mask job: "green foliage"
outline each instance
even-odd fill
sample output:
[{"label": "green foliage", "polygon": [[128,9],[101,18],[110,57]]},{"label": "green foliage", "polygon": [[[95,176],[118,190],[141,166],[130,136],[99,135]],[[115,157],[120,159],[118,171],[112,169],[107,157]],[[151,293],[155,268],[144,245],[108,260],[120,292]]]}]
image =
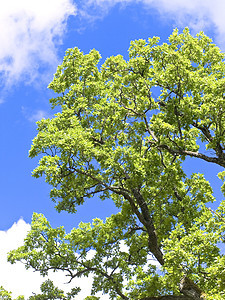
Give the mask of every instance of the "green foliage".
[{"label": "green foliage", "polygon": [[2,300],[11,300],[12,299],[11,296],[11,292],[6,291],[1,285],[0,290],[0,295]]},{"label": "green foliage", "polygon": [[74,299],[73,297],[77,294],[78,290],[76,289],[74,289],[69,293],[65,296],[63,291],[54,286],[53,282],[50,280],[48,280],[41,284],[41,292],[43,293],[29,297],[29,300],[56,300],[61,299],[66,300]]},{"label": "green foliage", "polygon": [[[214,213],[209,207],[209,203],[215,201],[210,183],[205,179],[203,174],[194,173],[188,178],[183,167],[183,162],[195,163],[198,159],[225,168],[225,72],[224,55],[202,31],[194,38],[186,28],[180,35],[175,29],[168,43],[159,44],[159,37],[131,42],[128,61],[120,55],[108,58],[99,68],[100,55],[95,49],[85,55],[77,48],[69,49],[49,86],[59,96],[50,100],[53,108],[57,106],[61,110],[51,119],[43,119],[38,122],[38,131],[30,151],[30,157],[41,156],[39,164],[33,173],[34,178],[45,175],[46,182],[53,186],[50,195],[58,211],[76,212],[76,207],[83,204],[88,198],[112,199],[119,211],[104,220],[94,219],[92,223],[82,223],[67,234],[62,227],[53,229],[43,215],[34,214],[31,229],[22,247],[9,253],[9,262],[23,261],[27,268],[33,268],[44,276],[51,270],[64,270],[72,281],[77,277],[93,275],[92,295],[85,299],[98,299],[95,294],[100,291],[109,295],[111,299],[141,299],[186,293],[179,285],[185,275],[207,294],[208,299],[224,299],[225,261],[219,246],[224,243],[225,221],[225,202],[218,203],[218,208]],[[42,287],[42,294],[29,299],[69,299],[77,293],[77,288],[66,296],[48,280]],[[217,175],[224,181],[224,170]]]},{"label": "green foliage", "polygon": [[[3,300],[13,300],[11,295],[13,293],[6,291],[8,290],[5,290],[1,285],[0,287],[0,299]],[[14,300],[25,300],[24,296],[19,296],[15,299]]]}]

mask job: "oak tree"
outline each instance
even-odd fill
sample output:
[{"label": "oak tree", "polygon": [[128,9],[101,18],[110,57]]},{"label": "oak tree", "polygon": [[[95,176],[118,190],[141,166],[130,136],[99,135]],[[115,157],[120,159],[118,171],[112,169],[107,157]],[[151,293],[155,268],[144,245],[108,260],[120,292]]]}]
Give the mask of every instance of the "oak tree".
[{"label": "oak tree", "polygon": [[[68,50],[49,87],[58,95],[50,101],[53,108],[58,107],[59,112],[50,119],[43,119],[38,122],[38,131],[30,151],[30,158],[40,156],[39,164],[32,175],[38,177],[45,175],[46,182],[53,186],[50,195],[58,210],[72,213],[89,198],[111,199],[119,211],[103,220],[97,218],[91,223],[82,223],[68,234],[63,227],[53,229],[43,215],[34,214],[31,229],[22,247],[9,253],[9,262],[23,261],[26,266],[47,275],[50,270],[64,270],[76,287],[76,277],[94,275],[92,294],[86,299],[99,299],[94,295],[100,291],[109,295],[110,299],[140,300],[211,299],[225,299],[225,259],[221,246],[224,241],[225,219],[225,202],[214,198],[211,185],[198,170],[189,177],[183,162],[193,164],[202,159],[211,169],[215,165],[222,167],[218,177],[223,180],[225,176],[225,97],[225,70],[224,55],[202,31],[193,37],[187,28],[181,34],[175,29],[167,43],[160,44],[158,37],[142,40],[132,41],[129,50],[129,59],[125,60],[121,55],[109,57],[100,67],[100,54],[95,49],[84,55],[78,48]],[[48,282],[54,293],[51,299],[76,299],[77,288],[66,295]],[[216,200],[216,209],[212,210],[209,204]],[[36,295],[31,299],[47,299],[43,297]],[[225,192],[225,185],[220,188]]]}]

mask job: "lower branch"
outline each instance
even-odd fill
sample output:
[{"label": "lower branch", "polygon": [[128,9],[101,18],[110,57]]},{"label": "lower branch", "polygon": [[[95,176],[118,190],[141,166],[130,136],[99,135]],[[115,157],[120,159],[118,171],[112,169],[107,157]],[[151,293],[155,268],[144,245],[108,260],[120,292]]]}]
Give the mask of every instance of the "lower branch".
[{"label": "lower branch", "polygon": [[145,227],[148,234],[148,239],[149,249],[161,265],[163,265],[164,261],[163,254],[159,246],[158,241],[157,233],[151,215],[150,215],[148,207],[141,193],[136,189],[132,189],[133,194],[141,210],[144,221],[143,224]]},{"label": "lower branch", "polygon": [[85,264],[79,263],[85,267],[85,270],[77,273],[73,275],[73,279],[74,278],[78,276],[87,271],[90,272],[94,272],[95,274],[99,274],[106,278],[110,281],[111,281],[114,287],[113,287],[118,295],[123,299],[125,300],[129,300],[129,298],[123,294],[121,290],[118,288],[117,283],[114,279],[112,275],[114,274],[109,275],[109,274],[101,270],[96,267],[91,267],[85,265]]},{"label": "lower branch", "polygon": [[164,149],[168,151],[169,153],[177,155],[187,155],[187,156],[199,158],[208,162],[214,163],[223,167],[225,167],[225,163],[224,159],[223,159],[216,157],[211,157],[198,152],[195,152],[182,149],[173,149],[171,148],[167,145],[158,145],[157,147],[160,149]]}]

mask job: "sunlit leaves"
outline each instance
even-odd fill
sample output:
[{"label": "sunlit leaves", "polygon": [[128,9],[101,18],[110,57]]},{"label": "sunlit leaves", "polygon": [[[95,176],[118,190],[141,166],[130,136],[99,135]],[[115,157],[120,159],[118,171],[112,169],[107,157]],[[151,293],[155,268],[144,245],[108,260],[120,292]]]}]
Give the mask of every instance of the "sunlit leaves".
[{"label": "sunlit leaves", "polygon": [[[195,164],[195,160],[199,159],[225,167],[225,78],[224,55],[202,31],[194,38],[186,27],[181,34],[175,29],[167,43],[160,44],[157,37],[132,41],[129,50],[129,57],[127,61],[120,55],[110,57],[99,67],[100,55],[95,49],[84,55],[78,48],[69,49],[49,86],[59,96],[50,100],[53,107],[58,107],[58,113],[51,119],[44,119],[38,122],[38,135],[34,138],[29,157],[41,156],[39,164],[32,174],[36,177],[45,176],[46,181],[52,186],[50,195],[58,211],[76,212],[76,207],[83,204],[89,198],[98,197],[102,200],[112,198],[119,212],[104,220],[94,219],[92,223],[82,223],[68,234],[61,228],[53,229],[43,215],[34,214],[31,230],[23,246],[9,254],[9,259],[12,263],[18,260],[24,261],[26,266],[40,271],[42,275],[47,275],[49,270],[65,270],[72,280],[76,277],[94,275],[92,294],[88,299],[96,299],[94,295],[99,291],[110,294],[111,299],[140,299],[146,297],[180,293],[178,285],[184,275],[196,282],[207,294],[210,299],[224,299],[224,258],[219,246],[225,239],[225,202],[218,203],[218,209],[214,211],[208,208],[209,203],[214,202],[213,191],[209,182],[197,171],[188,178],[183,167],[183,160]],[[51,287],[50,281],[43,295],[51,289],[60,295],[61,291]],[[224,171],[217,175],[224,181]]]}]

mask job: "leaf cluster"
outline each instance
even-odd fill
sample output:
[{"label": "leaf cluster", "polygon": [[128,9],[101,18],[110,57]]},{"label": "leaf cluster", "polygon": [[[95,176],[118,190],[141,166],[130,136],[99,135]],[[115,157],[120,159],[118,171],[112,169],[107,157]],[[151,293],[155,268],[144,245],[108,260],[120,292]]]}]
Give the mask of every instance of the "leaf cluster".
[{"label": "leaf cluster", "polygon": [[[78,48],[69,49],[49,86],[58,96],[50,100],[53,108],[57,106],[60,110],[53,118],[39,120],[37,133],[30,151],[30,158],[41,156],[39,164],[33,173],[34,177],[45,176],[46,182],[53,186],[50,195],[58,211],[76,212],[76,208],[90,198],[111,199],[118,209],[118,213],[109,217],[105,221],[95,218],[92,223],[82,223],[67,235],[62,227],[53,229],[43,215],[34,214],[31,229],[23,246],[9,254],[9,260],[13,263],[18,260],[23,261],[27,268],[33,268],[44,276],[51,270],[66,272],[70,281],[82,276],[93,276],[92,296],[86,299],[95,299],[95,294],[100,291],[109,294],[111,299],[164,299],[162,297],[182,297],[190,297],[190,290],[186,291],[181,287],[182,277],[188,278],[207,294],[208,299],[224,299],[224,257],[220,247],[224,240],[224,202],[218,203],[218,209],[212,212],[208,203],[215,201],[210,183],[197,171],[188,177],[183,166],[184,161],[194,163],[199,160],[225,168],[225,72],[224,55],[202,31],[193,38],[187,27],[181,34],[175,29],[167,43],[159,44],[159,38],[132,41],[129,50],[129,57],[127,61],[120,55],[110,57],[99,67],[100,55],[95,49],[84,55]],[[59,298],[62,293],[48,282],[43,288],[43,295],[52,290]],[[224,170],[218,176],[224,181]]]}]

